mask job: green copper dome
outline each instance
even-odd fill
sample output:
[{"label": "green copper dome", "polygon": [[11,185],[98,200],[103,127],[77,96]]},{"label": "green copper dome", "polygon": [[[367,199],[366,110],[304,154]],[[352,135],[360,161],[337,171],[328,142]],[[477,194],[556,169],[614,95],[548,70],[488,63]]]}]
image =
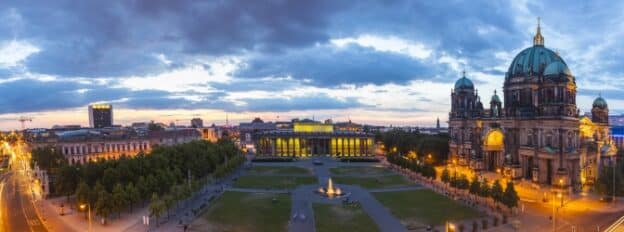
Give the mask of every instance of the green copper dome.
[{"label": "green copper dome", "polygon": [[599,97],[595,99],[593,103],[593,107],[606,108],[607,108],[607,103],[605,99],[600,96]]},{"label": "green copper dome", "polygon": [[558,76],[563,74],[568,76],[572,76],[572,74],[571,72],[565,63],[557,61],[548,65],[544,71],[543,75],[546,76]]},{"label": "green copper dome", "polygon": [[462,78],[456,81],[455,85],[455,89],[474,89],[474,86],[471,80],[467,78],[466,79],[465,72],[464,71]]},{"label": "green copper dome", "polygon": [[[558,62],[562,64],[567,70],[567,66],[564,60],[557,54],[551,50],[547,48],[542,45],[535,45],[520,52],[512,61],[507,73],[508,77],[512,77],[523,76],[525,77],[538,76],[542,75],[545,70],[550,64]],[[558,65],[552,68],[558,69],[560,66]]]}]

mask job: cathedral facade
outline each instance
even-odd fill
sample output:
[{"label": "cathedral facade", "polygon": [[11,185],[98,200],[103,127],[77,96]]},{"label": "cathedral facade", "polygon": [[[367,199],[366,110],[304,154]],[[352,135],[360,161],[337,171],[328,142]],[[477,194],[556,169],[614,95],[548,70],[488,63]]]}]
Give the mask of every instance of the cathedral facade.
[{"label": "cathedral facade", "polygon": [[523,50],[512,61],[506,74],[502,94],[503,102],[496,91],[485,104],[490,107],[486,109],[472,82],[465,74],[456,82],[451,94],[451,112],[449,113],[450,157],[461,165],[467,166],[477,172],[498,172],[505,176],[515,179],[527,179],[539,184],[556,186],[565,189],[577,189],[586,184],[591,184],[596,180],[600,168],[610,165],[615,161],[616,149],[609,137],[608,107],[606,101],[601,97],[596,98],[592,105],[591,116],[580,116],[576,103],[576,94],[577,88],[575,79],[565,61],[555,52],[545,47],[538,22],[533,46]]}]

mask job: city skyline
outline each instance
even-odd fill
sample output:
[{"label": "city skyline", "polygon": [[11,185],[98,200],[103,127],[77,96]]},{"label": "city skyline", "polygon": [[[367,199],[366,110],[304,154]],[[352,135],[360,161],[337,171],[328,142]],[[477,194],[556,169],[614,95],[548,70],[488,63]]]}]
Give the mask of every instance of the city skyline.
[{"label": "city skyline", "polygon": [[[154,120],[164,122],[201,117],[207,125],[212,123],[223,124],[227,115],[231,122],[249,121],[256,116],[271,121],[294,118],[316,118],[384,125],[413,125],[434,126],[436,117],[446,121],[450,107],[449,91],[464,69],[483,96],[490,96],[495,89],[501,92],[505,73],[514,55],[531,44],[537,17],[541,16],[545,45],[564,56],[579,86],[577,101],[582,112],[588,112],[594,98],[600,94],[607,99],[612,114],[624,113],[623,83],[622,42],[616,39],[624,33],[622,15],[623,3],[613,3],[607,9],[598,3],[563,4],[550,2],[476,3],[361,2],[354,4],[327,2],[275,2],[271,4],[253,4],[234,1],[219,3],[176,2],[172,3],[86,3],[67,5],[47,3],[36,6],[9,1],[1,3],[0,18],[9,23],[0,27],[0,94],[0,130],[20,128],[17,118],[23,115],[35,118],[26,127],[49,127],[56,124],[88,124],[87,104],[105,102],[115,105],[115,124]],[[55,14],[40,14],[41,10],[57,12]],[[560,11],[550,12],[556,6]]]}]

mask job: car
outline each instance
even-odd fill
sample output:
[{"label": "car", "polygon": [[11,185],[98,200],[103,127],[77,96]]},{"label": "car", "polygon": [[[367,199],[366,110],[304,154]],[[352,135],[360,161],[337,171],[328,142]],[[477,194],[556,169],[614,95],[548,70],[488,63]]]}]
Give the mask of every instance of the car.
[{"label": "car", "polygon": [[315,165],[323,165],[323,162],[320,160],[316,160],[312,163]]}]

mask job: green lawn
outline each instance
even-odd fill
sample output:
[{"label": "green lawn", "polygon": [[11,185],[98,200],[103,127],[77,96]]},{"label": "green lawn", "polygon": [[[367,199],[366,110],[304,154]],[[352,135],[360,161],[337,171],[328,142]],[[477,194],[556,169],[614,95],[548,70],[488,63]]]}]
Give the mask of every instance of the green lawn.
[{"label": "green lawn", "polygon": [[447,221],[454,221],[478,217],[482,216],[481,213],[469,207],[454,201],[442,195],[436,193],[430,190],[421,190],[373,193],[374,196],[408,227],[415,226],[438,225],[444,224]]},{"label": "green lawn", "polygon": [[311,174],[310,170],[304,168],[291,166],[284,167],[280,166],[253,166],[249,172],[247,172],[251,175],[257,174],[264,175],[288,175],[292,174],[299,175],[309,175]]},{"label": "green lawn", "polygon": [[[207,212],[191,224],[190,231],[229,231],[233,232],[242,231],[260,231],[265,232],[284,231],[288,230],[287,225],[291,209],[291,197],[287,194],[257,193],[229,192],[225,192]],[[275,197],[276,201],[272,201]]]},{"label": "green lawn", "polygon": [[360,232],[374,232],[379,231],[376,224],[372,220],[359,206],[348,206],[314,203],[313,205],[316,231],[321,232],[355,231]]},{"label": "green lawn", "polygon": [[273,189],[292,189],[300,185],[317,184],[318,182],[315,176],[260,176],[246,175],[238,178],[238,180],[234,183],[234,187],[243,188],[250,188]]},{"label": "green lawn", "polygon": [[339,185],[341,184],[358,185],[364,188],[371,189],[394,187],[407,186],[413,184],[404,177],[399,175],[387,175],[385,176],[364,177],[348,176],[332,176],[333,183]]},{"label": "green lawn", "polygon": [[393,172],[385,168],[381,167],[369,167],[365,166],[361,167],[351,166],[344,166],[346,167],[341,167],[331,168],[329,172],[333,175],[388,175],[393,174]]}]

